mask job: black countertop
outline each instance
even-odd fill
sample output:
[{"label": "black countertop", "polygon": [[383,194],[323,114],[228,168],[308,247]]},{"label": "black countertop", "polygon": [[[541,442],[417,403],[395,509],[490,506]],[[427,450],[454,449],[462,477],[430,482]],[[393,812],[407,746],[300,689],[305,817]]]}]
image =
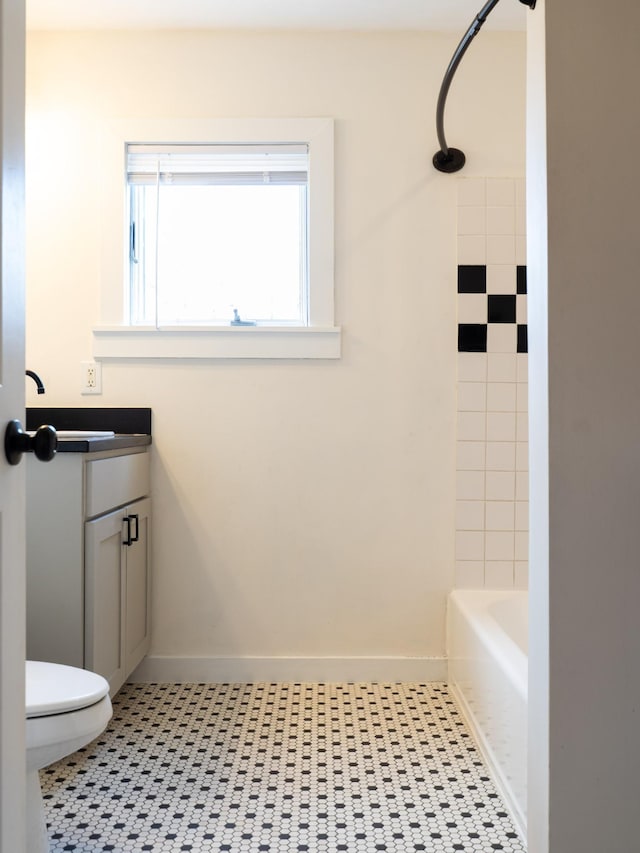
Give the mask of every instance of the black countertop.
[{"label": "black countertop", "polygon": [[61,408],[31,407],[26,409],[26,431],[32,431],[44,424],[49,424],[58,430],[113,431],[115,436],[78,437],[59,439],[57,452],[94,452],[149,445],[152,443],[151,428],[151,408]]}]

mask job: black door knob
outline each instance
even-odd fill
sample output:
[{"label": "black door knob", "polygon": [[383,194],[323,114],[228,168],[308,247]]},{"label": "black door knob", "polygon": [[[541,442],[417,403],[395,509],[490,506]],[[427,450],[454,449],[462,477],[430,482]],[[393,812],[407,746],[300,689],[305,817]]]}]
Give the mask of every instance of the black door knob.
[{"label": "black door knob", "polygon": [[56,431],[51,425],[40,426],[35,435],[31,436],[23,430],[21,422],[17,420],[11,420],[7,426],[5,433],[5,453],[8,463],[17,466],[24,452],[33,452],[40,461],[50,461],[55,455],[58,442]]}]

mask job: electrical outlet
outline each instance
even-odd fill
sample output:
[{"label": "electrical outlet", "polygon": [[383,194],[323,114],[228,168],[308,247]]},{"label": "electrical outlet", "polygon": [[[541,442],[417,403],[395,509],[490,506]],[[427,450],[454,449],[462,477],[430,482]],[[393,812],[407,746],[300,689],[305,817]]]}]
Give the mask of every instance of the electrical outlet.
[{"label": "electrical outlet", "polygon": [[102,394],[102,386],[101,363],[93,361],[81,362],[81,395]]}]

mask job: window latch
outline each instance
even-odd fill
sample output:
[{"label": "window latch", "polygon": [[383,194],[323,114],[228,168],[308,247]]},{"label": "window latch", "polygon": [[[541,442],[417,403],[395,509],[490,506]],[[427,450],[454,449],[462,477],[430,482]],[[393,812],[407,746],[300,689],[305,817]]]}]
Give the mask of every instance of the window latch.
[{"label": "window latch", "polygon": [[140,262],[136,256],[136,231],[135,222],[132,222],[130,226],[130,261],[135,264],[137,264]]},{"label": "window latch", "polygon": [[235,326],[255,326],[257,325],[256,321],[242,320],[236,308],[233,309],[234,317],[232,321],[231,319],[230,325]]}]

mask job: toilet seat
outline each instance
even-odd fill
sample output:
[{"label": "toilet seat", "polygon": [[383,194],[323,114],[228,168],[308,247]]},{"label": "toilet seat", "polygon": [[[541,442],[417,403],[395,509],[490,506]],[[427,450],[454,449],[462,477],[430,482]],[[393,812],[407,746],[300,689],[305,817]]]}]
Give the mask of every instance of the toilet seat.
[{"label": "toilet seat", "polygon": [[97,703],[109,693],[109,684],[103,677],[92,672],[60,664],[36,661],[26,661],[26,715],[27,719],[68,713],[86,708]]}]

